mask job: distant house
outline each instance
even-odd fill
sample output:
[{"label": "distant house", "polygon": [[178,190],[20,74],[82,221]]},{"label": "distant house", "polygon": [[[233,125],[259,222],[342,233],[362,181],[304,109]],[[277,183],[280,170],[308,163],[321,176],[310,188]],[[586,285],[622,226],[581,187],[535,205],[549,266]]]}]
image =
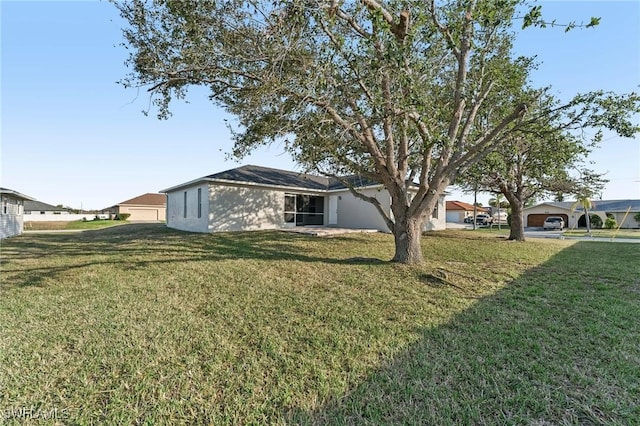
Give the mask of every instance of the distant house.
[{"label": "distant house", "polygon": [[[460,201],[446,201],[446,221],[456,223],[463,223],[465,218],[470,217],[472,218],[474,214],[474,206],[468,203]],[[488,214],[489,210],[485,208],[477,206],[479,207],[475,207],[477,214],[483,213]]]},{"label": "distant house", "polygon": [[157,193],[147,193],[137,197],[124,201],[101,211],[101,213],[108,214],[114,217],[119,214],[129,214],[128,221],[161,221],[165,220],[166,214],[166,195]]},{"label": "distant house", "polygon": [[[300,226],[321,226],[360,229],[375,229],[385,232],[390,231],[381,215],[372,204],[354,196],[347,187],[338,179],[249,165],[202,177],[161,191],[167,194],[167,226],[176,229],[205,233],[268,229],[278,229]],[[391,214],[391,197],[382,185],[353,176],[348,178],[352,185],[368,196],[377,198],[385,212]],[[425,225],[425,230],[445,229],[445,208],[442,196],[436,209]]]},{"label": "distant house", "polygon": [[[574,210],[571,209],[575,202],[544,202],[535,206],[524,209],[525,222],[525,226],[532,227],[542,227],[545,219],[549,216],[558,216],[563,217],[568,229],[586,227],[586,219],[582,208],[578,207]],[[604,224],[608,216],[612,216],[622,228],[638,228],[640,224],[633,218],[640,210],[640,200],[627,199],[629,200],[596,200],[592,201],[593,205],[589,212],[600,217]]]},{"label": "distant house", "polygon": [[[52,214],[61,215],[68,215],[69,211],[64,208],[54,206],[40,201],[34,200],[29,201],[24,201],[24,215],[48,215]],[[26,220],[29,221],[28,217]]]},{"label": "distant house", "polygon": [[30,197],[13,190],[5,188],[0,188],[0,239],[2,239],[21,234],[23,231],[23,226],[24,202],[34,200]]}]

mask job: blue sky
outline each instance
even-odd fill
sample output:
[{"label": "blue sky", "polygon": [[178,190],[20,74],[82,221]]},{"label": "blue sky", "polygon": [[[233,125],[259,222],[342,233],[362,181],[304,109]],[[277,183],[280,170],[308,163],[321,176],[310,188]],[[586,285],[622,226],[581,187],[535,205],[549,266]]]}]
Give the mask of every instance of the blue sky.
[{"label": "blue sky", "polygon": [[[140,112],[148,107],[147,92],[121,88],[116,82],[125,75],[126,51],[121,46],[121,21],[114,7],[105,1],[0,1],[1,25],[1,165],[0,186],[16,190],[44,202],[88,209],[101,209],[147,192],[154,192],[202,176],[245,164],[299,170],[279,145],[261,149],[239,163],[225,158],[232,146],[224,122],[225,114],[210,103],[204,90],[190,90],[189,103],[174,103],[173,117],[166,121],[156,120],[153,109],[147,117]],[[623,92],[637,91],[640,84],[640,1],[543,1],[543,14],[561,21],[575,20],[588,22],[591,16],[601,16],[601,25],[591,30],[575,30],[565,34],[561,29],[528,29],[518,37],[518,53],[537,56],[541,63],[532,80],[539,86],[552,85],[557,96],[569,100],[575,93],[601,89]],[[605,142],[591,157],[594,170],[607,173],[610,181],[603,194],[605,199],[640,198],[640,139],[629,140],[607,135]],[[473,200],[471,195],[454,192],[449,199]],[[486,202],[490,195],[482,195],[479,200]]]}]

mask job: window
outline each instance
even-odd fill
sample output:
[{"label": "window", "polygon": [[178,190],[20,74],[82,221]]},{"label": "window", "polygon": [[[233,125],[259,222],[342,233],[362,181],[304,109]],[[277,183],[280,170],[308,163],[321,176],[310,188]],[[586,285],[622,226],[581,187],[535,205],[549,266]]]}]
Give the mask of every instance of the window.
[{"label": "window", "polygon": [[187,218],[187,191],[184,191],[183,198],[184,198],[183,203],[183,217],[186,218]]},{"label": "window", "polygon": [[198,200],[198,208],[197,217],[200,218],[202,217],[202,188],[198,188],[198,196],[197,194]]}]

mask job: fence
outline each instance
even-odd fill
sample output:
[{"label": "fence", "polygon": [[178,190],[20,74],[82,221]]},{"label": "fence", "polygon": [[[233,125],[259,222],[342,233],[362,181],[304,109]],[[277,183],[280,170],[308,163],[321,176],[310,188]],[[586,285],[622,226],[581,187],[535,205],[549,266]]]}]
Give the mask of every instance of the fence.
[{"label": "fence", "polygon": [[[92,220],[96,217],[96,213],[72,214],[60,214],[46,213],[44,214],[24,214],[23,219],[24,222],[50,222],[54,221],[58,222],[65,221]],[[103,219],[108,219],[110,215],[104,214],[99,214],[98,216]]]}]

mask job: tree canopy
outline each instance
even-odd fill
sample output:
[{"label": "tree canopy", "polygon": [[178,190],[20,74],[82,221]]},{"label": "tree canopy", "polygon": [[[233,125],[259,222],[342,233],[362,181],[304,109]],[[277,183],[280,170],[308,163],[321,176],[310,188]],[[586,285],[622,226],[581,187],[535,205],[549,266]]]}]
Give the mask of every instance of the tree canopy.
[{"label": "tree canopy", "polygon": [[[424,224],[448,185],[460,174],[498,148],[529,119],[529,107],[538,99],[540,92],[528,88],[533,59],[513,56],[514,17],[524,15],[524,25],[545,25],[536,9],[525,9],[519,0],[378,1],[374,0],[283,0],[275,1],[205,0],[155,1],[134,0],[115,3],[128,24],[124,31],[131,72],[122,84],[148,87],[161,118],[168,118],[172,99],[186,97],[189,85],[208,86],[211,100],[238,118],[233,128],[234,154],[242,156],[263,143],[282,142],[296,162],[311,170],[338,177],[355,174],[383,184],[391,198],[391,214],[383,209],[379,201],[352,188],[354,194],[376,206],[396,239],[395,261],[410,263],[422,262],[420,239]],[[583,110],[560,108],[538,113],[535,120],[548,120],[549,115],[563,110],[578,117],[587,110],[594,112],[589,119],[616,120],[616,116],[603,114],[605,97],[587,94],[582,100]]]}]

